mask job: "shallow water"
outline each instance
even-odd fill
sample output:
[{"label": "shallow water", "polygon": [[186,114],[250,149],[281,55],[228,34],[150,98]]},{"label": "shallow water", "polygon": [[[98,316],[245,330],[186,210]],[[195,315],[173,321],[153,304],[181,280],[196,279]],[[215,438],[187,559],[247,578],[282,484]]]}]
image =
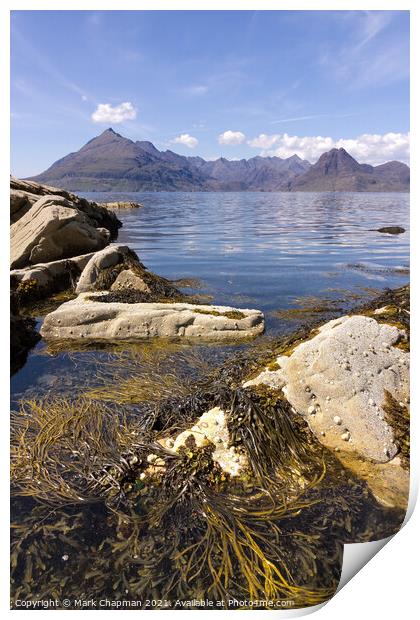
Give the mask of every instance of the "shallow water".
[{"label": "shallow water", "polygon": [[[123,223],[117,242],[125,243],[137,252],[142,262],[151,270],[170,279],[198,278],[201,283],[200,294],[212,296],[213,303],[260,309],[266,314],[266,334],[274,335],[290,329],[290,323],[275,315],[275,311],[315,304],[311,297],[337,301],[336,308],[343,310],[357,298],[364,298],[375,289],[400,286],[408,281],[409,241],[409,195],[396,193],[169,193],[84,194],[95,201],[131,200],[143,203],[143,209],[117,211]],[[66,354],[51,356],[45,355],[45,346],[41,342],[30,356],[25,367],[12,378],[12,393],[16,396],[29,389],[33,391],[65,388],[72,382],[78,385],[83,374],[88,378],[92,355],[77,354],[70,359]],[[407,231],[400,235],[379,234],[375,229],[387,225],[400,225]]]}]

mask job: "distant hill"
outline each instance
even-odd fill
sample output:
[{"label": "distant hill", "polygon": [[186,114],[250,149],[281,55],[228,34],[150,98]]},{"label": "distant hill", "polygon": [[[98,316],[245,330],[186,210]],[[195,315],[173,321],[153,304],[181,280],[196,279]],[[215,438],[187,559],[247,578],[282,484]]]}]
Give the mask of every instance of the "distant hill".
[{"label": "distant hill", "polygon": [[385,192],[389,191],[404,192],[409,191],[410,175],[410,170],[408,166],[400,162],[393,161],[375,167],[367,164],[360,164],[342,148],[338,149],[334,148],[321,156],[318,161],[303,174],[289,183],[289,191],[345,191],[368,192]]},{"label": "distant hill", "polygon": [[314,166],[296,155],[286,158],[257,156],[247,160],[228,160],[223,157],[211,162],[199,157],[186,157],[169,150],[160,151],[149,141],[133,141],[122,136],[110,128],[83,146],[79,151],[70,154],[57,161],[49,169],[29,180],[75,191],[294,191],[409,191],[409,167],[399,162],[391,162],[374,167],[356,162],[344,149],[333,149],[322,156]]}]

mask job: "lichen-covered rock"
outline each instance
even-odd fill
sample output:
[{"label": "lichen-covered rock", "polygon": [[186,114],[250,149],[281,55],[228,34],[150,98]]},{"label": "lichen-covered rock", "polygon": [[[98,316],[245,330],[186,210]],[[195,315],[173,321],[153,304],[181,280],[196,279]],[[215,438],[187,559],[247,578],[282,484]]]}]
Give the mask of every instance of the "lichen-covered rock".
[{"label": "lichen-covered rock", "polygon": [[97,292],[80,294],[77,298],[63,304],[53,312],[47,315],[41,329],[42,336],[49,340],[63,339],[100,341],[107,340],[133,340],[157,337],[170,338],[182,337],[230,341],[256,336],[264,330],[264,316],[259,310],[240,309],[220,306],[207,306],[184,303],[128,303],[100,301],[101,297],[106,299],[106,295]]},{"label": "lichen-covered rock", "polygon": [[340,450],[357,452],[364,457],[380,462],[386,462],[393,458],[397,451],[392,428],[388,424],[383,406],[385,401],[385,390],[397,401],[407,402],[409,395],[409,354],[395,346],[405,338],[405,332],[397,327],[381,323],[370,317],[358,315],[341,317],[322,326],[314,337],[298,345],[288,357],[284,355],[277,358],[278,370],[264,370],[257,378],[245,383],[245,386],[264,384],[283,391],[290,404],[304,417],[320,441],[329,447]]},{"label": "lichen-covered rock", "polygon": [[11,226],[11,268],[22,268],[28,265],[44,262],[49,262],[98,250],[106,246],[109,242],[110,234],[106,228],[96,228],[93,222],[84,213],[77,209],[67,199],[60,196],[44,196],[37,201],[24,216]]},{"label": "lichen-covered rock", "polygon": [[[116,238],[119,229],[123,224],[112,211],[94,202],[78,196],[68,191],[61,189],[44,185],[31,181],[26,181],[11,177],[10,181],[11,201],[11,218],[14,223],[23,216],[29,209],[40,197],[49,195],[60,196],[68,200],[70,204],[91,219],[95,227],[106,228],[109,232],[112,239]],[[19,203],[20,199],[20,207],[15,206]],[[23,202],[25,195],[27,200]]]}]

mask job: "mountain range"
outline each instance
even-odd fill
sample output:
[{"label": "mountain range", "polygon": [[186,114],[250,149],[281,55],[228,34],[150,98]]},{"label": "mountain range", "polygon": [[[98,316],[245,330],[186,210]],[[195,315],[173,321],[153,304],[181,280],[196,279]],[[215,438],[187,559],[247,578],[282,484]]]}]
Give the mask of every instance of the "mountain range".
[{"label": "mountain range", "polygon": [[224,158],[208,161],[200,157],[188,157],[177,154],[170,150],[160,151],[149,141],[133,141],[122,136],[109,128],[86,144],[78,151],[65,156],[39,175],[33,176],[30,180],[74,191],[275,191],[354,191],[409,192],[410,170],[406,164],[394,161],[375,166],[360,164],[342,148],[335,148],[323,154],[314,165],[296,155],[286,158],[257,156],[249,159],[229,160]]}]

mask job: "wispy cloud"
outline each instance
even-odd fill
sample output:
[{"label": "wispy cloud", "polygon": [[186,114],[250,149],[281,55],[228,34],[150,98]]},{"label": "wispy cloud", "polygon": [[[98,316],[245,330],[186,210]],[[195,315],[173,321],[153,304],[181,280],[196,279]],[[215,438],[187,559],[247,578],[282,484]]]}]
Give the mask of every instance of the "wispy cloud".
[{"label": "wispy cloud", "polygon": [[344,118],[358,116],[360,113],[350,113],[336,114],[332,113],[330,114],[318,114],[308,115],[296,117],[286,118],[270,121],[270,124],[277,124],[291,122],[295,122],[309,120],[324,118]]},{"label": "wispy cloud", "polygon": [[331,76],[338,80],[348,89],[355,89],[375,85],[386,85],[399,80],[408,76],[409,65],[408,60],[409,49],[408,40],[402,41],[400,37],[394,35],[394,30],[390,27],[394,18],[394,12],[384,11],[352,11],[343,14],[350,37],[339,45],[333,45],[323,51],[319,58],[319,64],[325,68]]},{"label": "wispy cloud", "polygon": [[196,85],[192,85],[181,89],[181,92],[191,96],[199,96],[207,94],[209,90],[209,86],[203,84],[200,84]]},{"label": "wispy cloud", "polygon": [[31,59],[31,63],[36,65],[40,70],[51,78],[54,82],[68,90],[79,95],[80,97],[88,99],[91,98],[87,92],[75,82],[67,78],[53,63],[49,58],[28,42],[27,38],[22,35],[16,25],[13,30],[13,42],[17,42],[22,49],[23,52]]}]

